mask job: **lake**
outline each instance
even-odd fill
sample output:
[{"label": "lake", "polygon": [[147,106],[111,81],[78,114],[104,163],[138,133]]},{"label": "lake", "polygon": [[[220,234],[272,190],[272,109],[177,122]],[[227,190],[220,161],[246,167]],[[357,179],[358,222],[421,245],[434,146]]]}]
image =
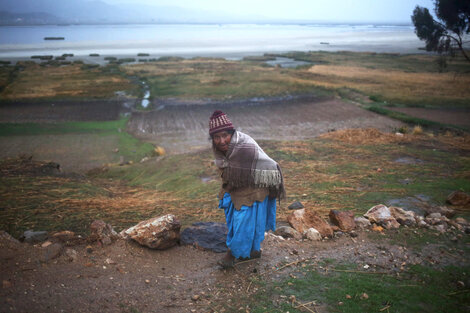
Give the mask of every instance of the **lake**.
[{"label": "lake", "polygon": [[[333,25],[329,24],[299,25],[248,24],[196,25],[178,24],[174,25],[81,25],[59,26],[8,26],[0,27],[0,58],[28,58],[32,55],[61,55],[65,53],[72,53],[76,56],[88,57],[91,52],[109,56],[135,56],[139,53],[149,53],[151,57],[170,56],[192,57],[197,56],[216,56],[237,59],[247,55],[259,55],[270,52],[277,53],[292,51],[312,51],[316,50],[335,51],[343,50],[400,53],[423,53],[418,48],[425,45],[417,37],[412,26],[394,25]],[[66,40],[44,40],[44,37],[64,37]]]}]

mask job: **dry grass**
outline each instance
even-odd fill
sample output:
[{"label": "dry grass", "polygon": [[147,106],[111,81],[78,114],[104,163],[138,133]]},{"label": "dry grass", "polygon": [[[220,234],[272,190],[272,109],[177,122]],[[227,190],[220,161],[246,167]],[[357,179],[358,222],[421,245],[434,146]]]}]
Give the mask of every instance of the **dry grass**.
[{"label": "dry grass", "polygon": [[78,97],[113,97],[116,90],[124,90],[132,88],[130,81],[117,75],[103,74],[99,69],[87,70],[82,69],[80,65],[71,65],[58,67],[54,66],[43,67],[37,64],[28,63],[24,66],[24,70],[20,71],[14,81],[11,83],[1,92],[0,97],[7,100],[24,99]]},{"label": "dry grass", "polygon": [[311,75],[307,81],[313,82],[317,85],[329,88],[349,88],[358,90],[370,95],[379,94],[394,101],[414,100],[439,99],[445,99],[464,100],[470,98],[470,75],[457,75],[454,73],[413,73],[395,70],[375,69],[353,66],[317,65],[310,68],[308,71]]},{"label": "dry grass", "polygon": [[367,144],[385,144],[410,141],[412,139],[408,136],[403,134],[399,135],[390,133],[385,133],[373,128],[366,129],[352,129],[340,130],[332,132],[327,133],[320,136],[320,138],[330,139],[337,140],[351,144],[358,144],[362,145]]}]

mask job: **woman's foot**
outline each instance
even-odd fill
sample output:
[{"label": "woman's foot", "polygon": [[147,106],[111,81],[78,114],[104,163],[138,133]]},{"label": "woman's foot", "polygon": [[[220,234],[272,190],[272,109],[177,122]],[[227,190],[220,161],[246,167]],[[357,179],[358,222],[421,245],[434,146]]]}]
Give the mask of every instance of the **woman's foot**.
[{"label": "woman's foot", "polygon": [[235,258],[231,253],[230,249],[228,249],[226,255],[220,260],[217,263],[225,269],[232,268],[234,267],[235,259]]},{"label": "woman's foot", "polygon": [[246,257],[245,259],[244,257],[238,258],[242,261],[246,261],[252,259],[260,258],[261,256],[261,251],[252,250],[250,253],[250,257]]}]

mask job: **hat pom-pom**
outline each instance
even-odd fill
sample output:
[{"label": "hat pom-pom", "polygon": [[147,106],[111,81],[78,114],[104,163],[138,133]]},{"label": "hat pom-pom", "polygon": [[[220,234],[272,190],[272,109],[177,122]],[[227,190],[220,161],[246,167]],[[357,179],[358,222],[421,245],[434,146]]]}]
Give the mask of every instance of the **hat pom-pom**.
[{"label": "hat pom-pom", "polygon": [[215,110],[212,115],[211,118],[212,119],[216,118],[221,115],[224,114],[221,110]]}]

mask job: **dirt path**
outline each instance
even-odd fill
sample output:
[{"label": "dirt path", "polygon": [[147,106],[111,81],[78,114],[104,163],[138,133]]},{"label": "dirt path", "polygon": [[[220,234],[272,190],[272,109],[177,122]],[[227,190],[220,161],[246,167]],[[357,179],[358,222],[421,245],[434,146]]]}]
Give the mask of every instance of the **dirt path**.
[{"label": "dirt path", "polygon": [[[271,282],[287,276],[295,267],[277,270],[280,265],[302,260],[315,264],[327,258],[349,263],[356,263],[360,269],[366,264],[370,266],[370,271],[400,272],[402,264],[451,264],[460,265],[466,262],[465,258],[439,253],[439,246],[429,246],[418,252],[385,242],[371,241],[365,232],[359,232],[359,237],[353,239],[347,235],[323,242],[302,242],[291,240],[283,240],[269,234],[263,245],[263,258],[238,264],[233,270],[221,270],[215,263],[222,255],[188,246],[179,246],[163,251],[150,250],[135,243],[120,240],[109,246],[93,245],[93,251],[87,253],[85,244],[64,247],[59,257],[46,261],[42,260],[45,249],[37,246],[0,240],[0,260],[2,264],[0,278],[3,282],[3,287],[0,291],[0,312],[175,312],[216,312],[226,304],[238,310],[237,304],[228,299],[248,296],[257,291],[257,287],[251,285],[251,278],[259,277]],[[66,256],[65,249],[75,249],[77,257],[73,262]],[[321,304],[316,310],[321,312],[326,310]]]},{"label": "dirt path", "polygon": [[390,110],[407,114],[408,115],[419,118],[437,122],[445,124],[455,125],[465,127],[470,129],[470,109],[447,109],[449,110],[441,109],[417,108],[405,108],[391,107]]},{"label": "dirt path", "polygon": [[312,138],[329,131],[348,128],[367,128],[372,127],[384,131],[390,131],[401,126],[401,122],[367,111],[354,104],[337,99],[330,99],[298,98],[300,99],[267,102],[253,103],[194,105],[166,105],[159,110],[144,113],[138,112],[133,114],[128,127],[131,133],[138,137],[152,142],[165,148],[170,154],[187,152],[210,147],[208,139],[208,120],[213,110],[220,109],[227,113],[236,128],[249,134],[256,139],[285,140],[299,140]]}]

